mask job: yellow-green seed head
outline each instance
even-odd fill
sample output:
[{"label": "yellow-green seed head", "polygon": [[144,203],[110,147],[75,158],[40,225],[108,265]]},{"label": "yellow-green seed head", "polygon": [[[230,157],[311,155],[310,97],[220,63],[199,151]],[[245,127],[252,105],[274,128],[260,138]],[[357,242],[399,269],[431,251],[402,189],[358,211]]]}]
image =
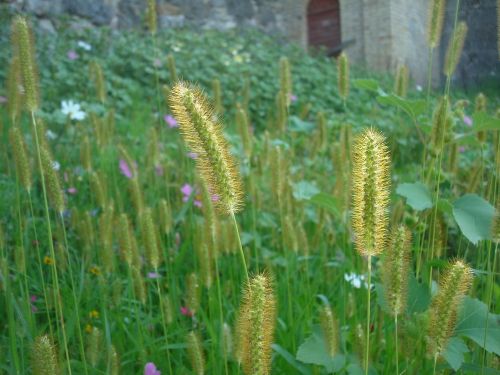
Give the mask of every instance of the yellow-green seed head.
[{"label": "yellow-green seed head", "polygon": [[175,59],[173,55],[171,54],[170,53],[167,57],[167,64],[169,72],[170,78],[170,82],[173,83],[177,82],[178,80],[177,72],[176,70]]},{"label": "yellow-green seed head", "polygon": [[183,82],[178,82],[171,91],[170,98],[171,109],[179,123],[181,132],[191,151],[198,155],[196,162],[199,173],[208,187],[210,194],[217,197],[215,205],[219,212],[227,214],[236,214],[243,206],[243,194],[241,178],[234,157],[230,154],[229,146],[222,133],[222,125],[213,120],[213,112],[201,90],[195,87],[190,86]]},{"label": "yellow-green seed head", "polygon": [[7,76],[7,80],[6,84],[8,101],[7,105],[9,116],[13,124],[16,124],[20,117],[23,104],[23,90],[21,67],[19,60],[19,57],[15,55],[12,57]]},{"label": "yellow-green seed head", "polygon": [[256,275],[250,279],[245,287],[238,320],[238,356],[246,375],[267,375],[271,373],[271,344],[273,343],[276,315],[276,302],[270,276],[265,273]]},{"label": "yellow-green seed head", "polygon": [[114,254],[113,250],[114,214],[114,210],[113,205],[108,205],[104,210],[99,219],[100,249],[99,254],[102,265],[107,273],[112,273],[114,270]]},{"label": "yellow-green seed head", "polygon": [[104,210],[106,208],[107,204],[107,200],[104,187],[100,180],[102,180],[99,174],[92,172],[90,175],[90,182],[91,192],[93,196],[93,198],[100,208]]},{"label": "yellow-green seed head", "polygon": [[361,255],[372,256],[382,253],[386,246],[386,237],[388,222],[388,208],[390,189],[390,162],[389,151],[383,135],[374,129],[365,129],[356,139],[353,148],[352,187],[352,226],[354,231],[357,250]]},{"label": "yellow-green seed head", "polygon": [[428,32],[428,43],[431,48],[435,48],[439,45],[441,37],[444,18],[444,14],[446,6],[446,0],[431,0],[429,11]]},{"label": "yellow-green seed head", "polygon": [[339,56],[337,61],[338,77],[338,91],[341,98],[346,101],[349,94],[349,64],[348,57],[343,51]]},{"label": "yellow-green seed head", "polygon": [[276,124],[277,128],[281,134],[285,134],[284,133],[286,129],[287,119],[287,110],[285,93],[281,90],[277,93],[276,98]]},{"label": "yellow-green seed head", "polygon": [[187,342],[188,352],[194,374],[199,375],[203,375],[205,372],[205,358],[201,338],[199,334],[193,331],[190,331],[187,336]]},{"label": "yellow-green seed head", "polygon": [[31,180],[30,165],[28,157],[26,150],[26,146],[22,135],[20,129],[16,126],[14,126],[9,129],[9,138],[11,145],[16,169],[20,182],[25,189],[29,191],[31,190],[32,181]]},{"label": "yellow-green seed head", "polygon": [[408,65],[402,65],[398,66],[395,82],[394,91],[397,95],[404,98],[407,94],[409,77],[409,70],[407,66]]},{"label": "yellow-green seed head", "polygon": [[135,297],[143,304],[145,304],[146,300],[146,289],[144,284],[144,280],[140,270],[138,267],[133,266],[131,270],[134,287],[134,289]]},{"label": "yellow-green seed head", "polygon": [[63,192],[60,185],[59,177],[55,168],[55,165],[52,159],[49,151],[45,148],[41,146],[40,153],[43,174],[45,179],[49,200],[54,209],[61,215],[64,210],[65,205],[64,202]]},{"label": "yellow-green seed head", "polygon": [[441,279],[440,286],[438,292],[433,298],[429,312],[428,339],[428,347],[429,353],[433,358],[441,355],[446,348],[449,339],[452,335],[455,328],[457,316],[462,299],[467,293],[472,283],[473,276],[472,269],[464,262],[460,260],[456,260],[450,266]]},{"label": "yellow-green seed head", "polygon": [[57,362],[57,356],[55,347],[47,334],[42,336],[38,336],[34,341],[33,346],[31,351],[32,371],[34,375],[57,375],[61,373]]},{"label": "yellow-green seed head", "polygon": [[242,107],[238,105],[236,111],[236,122],[240,135],[241,141],[246,158],[250,159],[252,152],[252,142],[247,113],[245,111]]},{"label": "yellow-green seed head", "polygon": [[104,74],[101,65],[96,61],[92,61],[89,66],[90,74],[90,78],[93,83],[96,96],[99,101],[104,104],[106,101],[107,96],[106,83],[104,78]]},{"label": "yellow-green seed head", "polygon": [[339,351],[339,340],[340,334],[338,321],[333,312],[330,306],[326,305],[321,307],[320,314],[320,321],[322,330],[328,353],[330,357],[334,357]]},{"label": "yellow-green seed head", "polygon": [[158,241],[157,230],[154,221],[151,209],[149,208],[145,208],[141,216],[141,221],[143,237],[143,241],[146,251],[146,258],[149,264],[153,269],[157,269],[159,265],[160,261],[160,253],[158,245]]},{"label": "yellow-green seed head", "polygon": [[284,102],[287,108],[290,104],[290,99],[292,92],[292,79],[290,65],[289,61],[287,57],[281,57],[280,62],[280,90],[283,96]]},{"label": "yellow-green seed head", "polygon": [[403,314],[406,305],[408,294],[408,277],[410,270],[411,232],[404,226],[402,225],[395,229],[392,235],[391,243],[385,254],[383,270],[383,279],[386,299],[390,307],[392,314],[396,316]]},{"label": "yellow-green seed head", "polygon": [[14,52],[14,56],[17,56],[21,65],[21,73],[24,92],[24,98],[26,107],[28,111],[33,112],[37,110],[39,105],[38,80],[38,73],[35,58],[34,43],[32,31],[26,19],[21,16],[16,16],[13,21],[12,26],[12,39]]},{"label": "yellow-green seed head", "polygon": [[200,291],[201,293],[198,277],[195,273],[190,273],[186,278],[186,303],[190,311],[194,313],[199,310],[200,302]]},{"label": "yellow-green seed head", "polygon": [[88,136],[85,136],[82,141],[80,148],[80,160],[83,167],[86,171],[91,171],[92,169],[92,150]]},{"label": "yellow-green seed head", "polygon": [[102,351],[102,344],[103,338],[102,331],[98,328],[94,326],[90,332],[87,338],[87,343],[86,358],[93,367],[96,367],[101,357]]},{"label": "yellow-green seed head", "polygon": [[462,52],[468,28],[466,23],[463,21],[459,22],[455,30],[449,43],[446,55],[444,69],[444,74],[448,76],[452,76],[459,62]]},{"label": "yellow-green seed head", "polygon": [[156,4],[156,0],[147,0],[147,7],[146,18],[148,29],[153,35],[156,34],[157,30],[157,19]]},{"label": "yellow-green seed head", "polygon": [[448,133],[450,132],[451,128],[450,104],[447,95],[440,98],[437,106],[434,111],[432,122],[430,145],[431,150],[436,154],[440,154],[443,150],[445,142],[449,137]]}]

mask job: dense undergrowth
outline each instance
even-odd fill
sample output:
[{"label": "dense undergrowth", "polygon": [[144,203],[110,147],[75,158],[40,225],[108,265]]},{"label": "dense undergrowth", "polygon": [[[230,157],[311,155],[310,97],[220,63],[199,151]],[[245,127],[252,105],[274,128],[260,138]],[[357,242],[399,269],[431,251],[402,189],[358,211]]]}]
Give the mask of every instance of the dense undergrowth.
[{"label": "dense undergrowth", "polygon": [[[232,32],[172,30],[156,33],[89,29],[36,36],[36,57],[40,78],[40,104],[22,111],[12,110],[14,91],[26,102],[27,91],[0,89],[2,136],[0,188],[1,196],[0,311],[5,318],[0,328],[0,370],[9,374],[49,374],[37,363],[51,360],[50,348],[56,351],[54,362],[64,374],[137,374],[156,366],[164,374],[266,374],[266,367],[245,364],[257,355],[241,337],[256,332],[259,325],[273,331],[271,373],[281,374],[363,373],[368,359],[370,374],[446,372],[497,374],[500,339],[498,308],[498,233],[499,143],[498,96],[466,94],[451,89],[449,105],[439,89],[429,98],[420,90],[394,90],[394,79],[351,68],[350,77],[338,77],[336,61],[319,54],[315,56],[254,31]],[[236,216],[238,232],[230,216],[212,214],[213,199],[194,166],[198,156],[185,147],[179,129],[183,125],[167,101],[177,77],[202,86],[219,114],[232,156],[238,161],[245,206]],[[370,126],[384,134],[389,156],[387,198],[390,226],[385,248],[359,255],[354,244],[372,226],[370,210],[386,206],[380,200],[360,212],[363,225],[353,229],[351,196],[362,189],[367,203],[378,194],[377,172],[352,191],[351,173],[365,161],[350,156],[367,145],[355,136]],[[9,22],[4,22],[0,33],[0,79],[7,83],[12,53]],[[472,266],[472,281],[463,280],[447,269],[458,258]],[[402,291],[403,307],[394,320],[394,283],[408,282],[408,289]],[[408,250],[409,264],[387,275],[398,248]],[[241,260],[240,241],[251,279],[243,302],[241,296],[246,277]],[[254,306],[260,283],[265,291],[261,310]],[[244,323],[258,318],[260,310],[268,319],[261,325]],[[447,336],[443,350],[435,351],[439,335]],[[349,93],[337,87],[339,78],[346,80]],[[371,290],[370,315],[367,325],[367,290]],[[57,345],[45,346],[44,334]],[[359,168],[352,178],[364,178]],[[456,279],[460,288],[445,282]],[[46,210],[45,185],[50,210]],[[378,167],[368,163],[364,171]]]}]

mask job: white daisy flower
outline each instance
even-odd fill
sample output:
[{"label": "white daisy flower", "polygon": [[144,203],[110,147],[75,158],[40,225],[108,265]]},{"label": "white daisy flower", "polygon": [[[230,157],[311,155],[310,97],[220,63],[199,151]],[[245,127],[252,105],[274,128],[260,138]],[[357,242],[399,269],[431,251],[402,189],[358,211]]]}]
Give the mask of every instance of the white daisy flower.
[{"label": "white daisy flower", "polygon": [[[344,274],[344,279],[357,289],[361,288],[362,284],[366,289],[369,286],[365,280],[365,276],[363,275],[358,275],[354,273],[350,273],[348,274]],[[373,288],[373,284],[371,284],[371,288]]]},{"label": "white daisy flower", "polygon": [[77,42],[78,47],[79,47],[85,50],[86,51],[90,51],[92,48],[92,46],[84,41],[81,40]]},{"label": "white daisy flower", "polygon": [[53,161],[52,163],[52,167],[55,171],[59,171],[60,169],[60,163],[57,161]]},{"label": "white daisy flower", "polygon": [[53,140],[57,138],[57,135],[53,132],[51,130],[47,130],[46,133],[47,140],[48,139]]},{"label": "white daisy flower", "polygon": [[86,118],[86,113],[81,110],[81,108],[80,104],[76,103],[71,100],[65,101],[63,100],[61,103],[61,111],[64,115],[69,116],[70,119],[80,121]]}]

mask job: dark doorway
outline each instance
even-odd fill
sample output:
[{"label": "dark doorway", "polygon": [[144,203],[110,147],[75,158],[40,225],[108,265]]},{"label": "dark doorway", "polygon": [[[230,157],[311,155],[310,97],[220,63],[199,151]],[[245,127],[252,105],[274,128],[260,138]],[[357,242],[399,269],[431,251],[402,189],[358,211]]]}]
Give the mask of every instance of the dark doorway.
[{"label": "dark doorway", "polygon": [[335,55],[340,53],[341,36],[340,33],[340,8],[338,0],[310,0],[307,11],[308,33],[308,45],[314,47],[325,47],[327,51],[328,55]]}]

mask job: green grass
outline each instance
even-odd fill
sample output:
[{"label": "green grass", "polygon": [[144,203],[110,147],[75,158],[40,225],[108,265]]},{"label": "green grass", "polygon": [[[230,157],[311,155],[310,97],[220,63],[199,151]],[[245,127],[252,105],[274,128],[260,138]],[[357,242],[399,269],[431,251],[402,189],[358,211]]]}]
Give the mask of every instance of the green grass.
[{"label": "green grass", "polygon": [[[361,281],[359,288],[346,280],[346,274],[366,275],[367,263],[355,250],[350,219],[350,138],[340,138],[347,128],[354,134],[371,125],[385,134],[392,158],[391,225],[405,224],[412,233],[412,263],[406,312],[399,318],[399,372],[410,374],[432,374],[433,360],[427,355],[426,326],[431,297],[449,260],[463,257],[475,271],[474,283],[458,315],[458,325],[446,354],[437,364],[438,372],[482,373],[496,374],[500,344],[498,320],[498,239],[493,237],[494,206],[498,211],[499,141],[498,95],[488,91],[487,113],[475,113],[473,102],[461,112],[456,102],[465,98],[473,101],[474,95],[451,90],[451,128],[446,132],[442,163],[429,149],[436,92],[427,104],[423,93],[410,89],[409,99],[392,96],[393,78],[351,68],[350,91],[345,107],[337,92],[336,62],[321,55],[311,56],[295,45],[285,45],[256,31],[230,32],[175,30],[157,34],[159,64],[157,71],[160,87],[172,85],[165,59],[172,52],[179,76],[204,88],[210,97],[213,78],[221,81],[225,132],[244,179],[245,209],[236,216],[250,274],[267,269],[273,276],[278,308],[272,362],[272,374],[363,373],[367,289]],[[0,104],[2,147],[0,155],[0,210],[3,235],[0,244],[0,313],[6,318],[0,328],[0,373],[31,374],[30,351],[34,338],[52,331],[63,373],[85,374],[78,336],[82,331],[88,374],[109,374],[114,368],[113,350],[118,354],[120,374],[142,374],[146,362],[153,362],[163,374],[194,374],[186,349],[187,335],[191,330],[201,333],[208,374],[225,374],[221,316],[233,332],[245,279],[231,218],[220,217],[216,259],[220,284],[220,310],[214,257],[212,261],[212,284],[208,289],[203,283],[206,261],[203,252],[209,241],[204,230],[204,211],[194,203],[201,199],[201,181],[177,128],[170,128],[162,118],[171,112],[156,85],[153,42],[149,33],[91,30],[78,32],[62,31],[56,36],[38,36],[36,48],[40,74],[41,109],[35,114],[56,137],[47,140],[54,159],[60,163],[59,175],[65,198],[64,225],[52,209],[50,215],[70,362],[66,362],[60,324],[57,318],[52,266],[42,260],[51,257],[35,143],[28,112],[18,121],[26,140],[34,184],[30,196],[18,181],[7,130],[13,126],[6,104]],[[388,312],[381,275],[382,257],[373,259],[370,332],[370,374],[395,374],[394,319]],[[130,189],[131,180],[120,171],[121,144],[137,166],[128,165],[137,178],[145,207],[151,207],[162,258],[157,279],[147,276],[154,271],[147,263],[140,216]],[[284,55],[290,59],[295,100],[289,108],[286,132],[280,133],[275,124],[275,98],[279,88],[279,59]],[[118,217],[122,212],[128,215],[141,259],[135,263],[145,284],[145,300],[141,301],[137,282],[123,258]],[[114,208],[110,235],[101,219],[107,213],[99,206],[90,171],[83,170],[80,154],[83,137],[89,136],[93,171],[99,174],[108,205]],[[339,355],[328,357],[319,321],[322,305],[329,303],[339,322]],[[252,129],[252,158],[246,159],[234,115],[237,103],[245,106],[245,82],[249,83],[248,115]],[[105,103],[98,102],[87,64],[97,60],[104,70],[108,97]],[[70,99],[80,104],[87,117],[82,121],[71,120],[61,112],[61,101]],[[3,22],[0,37],[0,65],[7,68],[10,60],[8,22]],[[449,167],[451,145],[455,142],[462,148],[456,170]],[[321,110],[327,117],[327,132],[323,140],[315,120]],[[233,353],[227,360],[228,374],[242,373]],[[115,124],[107,139],[98,135],[113,114]],[[161,221],[160,200],[169,202],[168,225]],[[480,144],[475,134],[480,125],[487,130],[487,141]],[[186,183],[194,187],[194,193],[185,201],[181,189]],[[276,166],[274,148],[280,147],[285,165]],[[284,188],[277,192],[276,179],[281,172],[285,175]],[[192,317],[185,310],[193,300],[200,304]],[[192,272],[199,278],[198,289],[186,280]],[[92,45],[90,52],[77,47],[80,39]],[[463,113],[475,119],[472,128],[464,124]],[[433,243],[436,236],[443,240],[441,254]],[[170,301],[170,310],[162,313],[161,300]],[[69,61],[67,51],[75,50],[80,58]],[[159,142],[152,145],[152,128],[157,130]],[[101,335],[92,343],[92,327]],[[6,79],[7,69],[1,68],[0,81]],[[45,300],[40,266],[48,293]],[[439,234],[435,217],[442,219]],[[111,249],[111,258],[106,260],[106,249]]]}]

